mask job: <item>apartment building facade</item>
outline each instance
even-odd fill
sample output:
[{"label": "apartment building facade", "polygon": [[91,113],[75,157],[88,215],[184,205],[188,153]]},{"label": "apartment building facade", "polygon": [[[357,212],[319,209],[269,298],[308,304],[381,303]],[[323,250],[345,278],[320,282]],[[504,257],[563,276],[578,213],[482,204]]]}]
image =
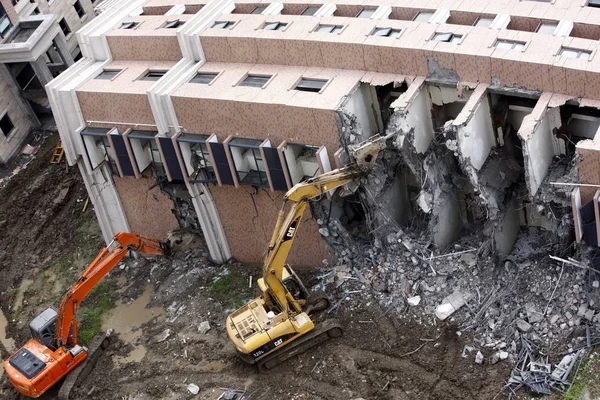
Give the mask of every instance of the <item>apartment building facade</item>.
[{"label": "apartment building facade", "polygon": [[[579,153],[580,184],[599,184],[597,156],[600,143],[600,60],[596,54],[600,37],[600,4],[593,0],[520,1],[486,2],[454,0],[416,1],[317,1],[289,0],[283,2],[216,0],[126,0],[110,3],[100,15],[77,33],[82,59],[46,86],[69,163],[80,168],[107,242],[120,229],[164,238],[169,230],[189,223],[201,230],[214,260],[261,261],[286,189],[303,180],[344,164],[348,146],[378,133],[397,133],[392,142],[404,156],[404,174],[385,184],[394,188],[376,200],[385,204],[387,218],[401,225],[418,213],[428,214],[432,242],[444,249],[460,236],[461,228],[480,221],[489,229],[499,251],[508,252],[521,226],[537,226],[551,231],[564,219],[562,213],[573,212],[577,241],[599,236],[587,225],[600,227],[598,212],[585,214],[600,198],[591,187],[575,187],[572,205],[557,212],[535,200],[548,187],[547,176],[553,164]],[[318,265],[330,255],[319,227],[329,222],[308,214],[289,260],[294,265]],[[322,200],[330,210],[325,214],[349,230],[365,222],[364,198],[334,195]],[[427,175],[440,147],[466,183],[458,190]],[[514,172],[508,180],[502,169],[508,164]],[[478,214],[466,207],[467,201],[477,205]]]},{"label": "apartment building facade", "polygon": [[1,0],[0,5],[0,164],[4,164],[21,149],[23,142],[32,128],[40,126],[40,122],[50,115],[50,108],[44,87],[51,80],[74,63],[80,56],[77,40],[74,33],[95,16],[94,5],[91,0],[40,0],[36,2],[25,0]]}]

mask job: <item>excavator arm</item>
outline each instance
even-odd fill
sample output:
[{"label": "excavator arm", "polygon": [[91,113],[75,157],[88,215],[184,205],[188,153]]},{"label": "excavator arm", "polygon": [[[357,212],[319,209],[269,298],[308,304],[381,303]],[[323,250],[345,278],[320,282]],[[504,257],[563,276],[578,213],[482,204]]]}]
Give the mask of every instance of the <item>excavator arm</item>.
[{"label": "excavator arm", "polygon": [[[55,336],[59,346],[71,347],[77,344],[77,325],[76,312],[82,301],[107,273],[111,271],[130,250],[146,254],[164,255],[168,250],[165,244],[157,240],[141,235],[124,232],[119,232],[114,236],[113,240],[107,247],[103,249],[80,276],[76,283],[69,289],[63,298],[58,311]],[[109,250],[114,243],[114,249]]]},{"label": "excavator arm", "polygon": [[[282,310],[287,314],[291,305],[296,311],[300,309],[296,299],[288,292],[283,283],[283,270],[304,213],[308,205],[309,201],[352,181],[359,175],[373,166],[379,152],[385,145],[385,138],[376,136],[351,150],[355,161],[349,166],[326,173],[319,176],[297,184],[285,194],[283,206],[279,213],[273,234],[265,258],[263,266],[263,279],[266,289],[263,294],[266,299],[274,299]],[[286,215],[285,208],[289,208]]]}]

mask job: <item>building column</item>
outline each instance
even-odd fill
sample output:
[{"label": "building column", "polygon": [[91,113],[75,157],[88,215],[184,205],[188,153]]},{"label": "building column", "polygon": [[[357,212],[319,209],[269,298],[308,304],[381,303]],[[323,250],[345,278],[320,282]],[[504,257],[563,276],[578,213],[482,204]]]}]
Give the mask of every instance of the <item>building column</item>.
[{"label": "building column", "polygon": [[27,115],[29,119],[33,126],[37,128],[41,126],[41,124],[31,106],[27,100],[23,99],[21,89],[16,81],[5,64],[0,64],[0,79],[3,79],[7,84],[22,109]]},{"label": "building column", "polygon": [[30,63],[37,77],[42,85],[44,86],[50,82],[53,78],[50,70],[44,59],[41,57],[36,60],[31,62]]},{"label": "building column", "polygon": [[74,60],[70,52],[65,38],[63,34],[59,33],[54,39],[54,43],[58,51],[66,66],[69,67],[74,64]]}]

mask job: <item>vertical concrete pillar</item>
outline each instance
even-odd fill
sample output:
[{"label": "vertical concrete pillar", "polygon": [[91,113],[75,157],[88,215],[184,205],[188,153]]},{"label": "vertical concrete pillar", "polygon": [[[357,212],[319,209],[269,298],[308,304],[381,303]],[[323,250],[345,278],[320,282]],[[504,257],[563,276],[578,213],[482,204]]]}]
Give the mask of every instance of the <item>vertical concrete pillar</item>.
[{"label": "vertical concrete pillar", "polygon": [[61,31],[54,39],[54,43],[58,51],[66,66],[69,67],[74,64],[74,59],[69,51],[67,43],[65,37]]},{"label": "vertical concrete pillar", "polygon": [[30,63],[36,75],[40,82],[43,86],[47,85],[53,78],[49,68],[46,63],[44,59],[41,57],[36,60],[31,62]]}]

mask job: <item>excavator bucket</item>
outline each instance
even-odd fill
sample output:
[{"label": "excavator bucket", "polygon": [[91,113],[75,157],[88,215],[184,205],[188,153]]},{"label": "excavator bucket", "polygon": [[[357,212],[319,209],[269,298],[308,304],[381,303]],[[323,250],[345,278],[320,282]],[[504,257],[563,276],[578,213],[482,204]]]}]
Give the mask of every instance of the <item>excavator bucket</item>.
[{"label": "excavator bucket", "polygon": [[372,169],[381,150],[386,147],[385,138],[379,135],[375,135],[367,140],[350,149],[350,153],[355,160],[358,167],[363,171]]}]

